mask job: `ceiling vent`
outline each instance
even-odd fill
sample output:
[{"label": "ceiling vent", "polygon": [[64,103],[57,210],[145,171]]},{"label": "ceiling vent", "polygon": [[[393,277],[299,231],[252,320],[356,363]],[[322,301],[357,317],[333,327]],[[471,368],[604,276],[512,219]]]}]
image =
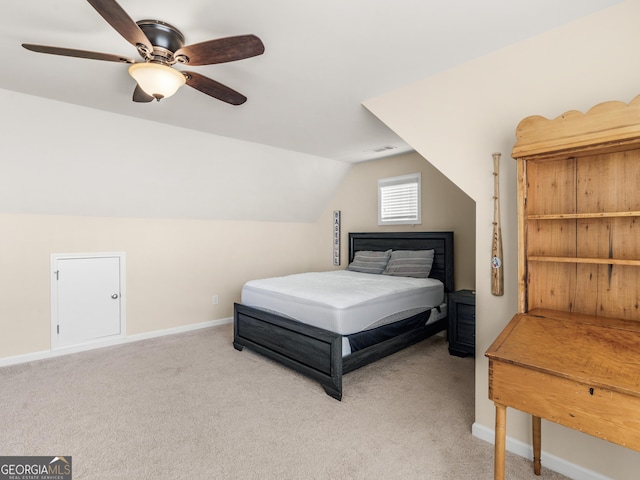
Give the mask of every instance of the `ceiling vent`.
[{"label": "ceiling vent", "polygon": [[384,146],[378,147],[372,150],[373,152],[378,153],[386,152],[387,151],[396,149],[398,147],[391,145],[388,145]]}]

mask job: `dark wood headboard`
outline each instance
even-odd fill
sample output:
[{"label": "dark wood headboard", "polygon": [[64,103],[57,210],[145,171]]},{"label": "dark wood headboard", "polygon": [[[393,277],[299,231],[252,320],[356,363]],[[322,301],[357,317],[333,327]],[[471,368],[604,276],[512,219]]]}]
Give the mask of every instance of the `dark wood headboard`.
[{"label": "dark wood headboard", "polygon": [[349,233],[349,262],[352,262],[356,251],[369,250],[375,251],[396,250],[435,250],[434,262],[431,270],[430,277],[439,279],[445,286],[445,292],[454,292],[454,265],[453,232],[380,232],[378,233]]}]

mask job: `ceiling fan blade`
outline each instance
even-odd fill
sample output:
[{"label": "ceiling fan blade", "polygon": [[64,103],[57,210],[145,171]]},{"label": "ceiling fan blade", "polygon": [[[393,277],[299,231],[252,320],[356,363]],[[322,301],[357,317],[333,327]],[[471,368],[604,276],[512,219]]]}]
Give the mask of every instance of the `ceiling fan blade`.
[{"label": "ceiling fan blade", "polygon": [[144,33],[136,23],[115,0],[87,0],[90,5],[123,37],[130,43],[136,47],[143,45],[147,48],[149,52],[153,51],[151,43]]},{"label": "ceiling fan blade", "polygon": [[202,75],[192,72],[182,72],[186,77],[186,84],[193,88],[214,98],[233,105],[240,105],[246,102],[247,98],[238,92],[220,83]]},{"label": "ceiling fan blade", "polygon": [[185,46],[176,51],[174,56],[178,57],[181,55],[188,57],[188,65],[193,66],[205,65],[229,62],[260,55],[264,52],[265,48],[261,40],[254,35],[242,35],[238,36],[221,38]]},{"label": "ceiling fan blade", "polygon": [[132,98],[134,102],[143,103],[147,103],[152,101],[156,98],[148,94],[137,84],[133,94],[133,98]]},{"label": "ceiling fan blade", "polygon": [[117,55],[88,51],[73,49],[58,47],[29,44],[21,44],[24,48],[34,52],[58,55],[72,57],[108,61],[123,63],[136,63],[133,59]]}]

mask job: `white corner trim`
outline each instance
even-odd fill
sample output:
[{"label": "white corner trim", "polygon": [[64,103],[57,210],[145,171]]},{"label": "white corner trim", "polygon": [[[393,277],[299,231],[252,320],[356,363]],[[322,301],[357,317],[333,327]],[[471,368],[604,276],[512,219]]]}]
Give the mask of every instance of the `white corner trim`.
[{"label": "white corner trim", "polygon": [[[575,480],[612,480],[612,479],[594,471],[585,468],[561,458],[546,452],[543,450],[541,453],[542,462],[543,466]],[[529,460],[533,461],[533,454],[532,445],[528,444],[507,436],[506,441],[506,450]],[[485,426],[474,423],[472,426],[472,435],[491,444],[495,444],[495,431]]]},{"label": "white corner trim", "polygon": [[158,330],[129,336],[123,338],[119,336],[74,346],[67,348],[61,348],[54,350],[49,350],[3,358],[0,358],[0,367],[41,360],[74,353],[123,344],[154,338],[169,335],[177,334],[232,323],[234,318],[230,317],[221,319],[186,325],[162,330]]}]

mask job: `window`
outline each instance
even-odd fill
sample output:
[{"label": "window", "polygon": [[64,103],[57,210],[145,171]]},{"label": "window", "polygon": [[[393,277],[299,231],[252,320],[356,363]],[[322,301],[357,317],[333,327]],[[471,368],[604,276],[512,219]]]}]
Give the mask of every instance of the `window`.
[{"label": "window", "polygon": [[415,173],[408,175],[379,179],[378,182],[378,225],[405,224],[421,224],[421,173]]}]

